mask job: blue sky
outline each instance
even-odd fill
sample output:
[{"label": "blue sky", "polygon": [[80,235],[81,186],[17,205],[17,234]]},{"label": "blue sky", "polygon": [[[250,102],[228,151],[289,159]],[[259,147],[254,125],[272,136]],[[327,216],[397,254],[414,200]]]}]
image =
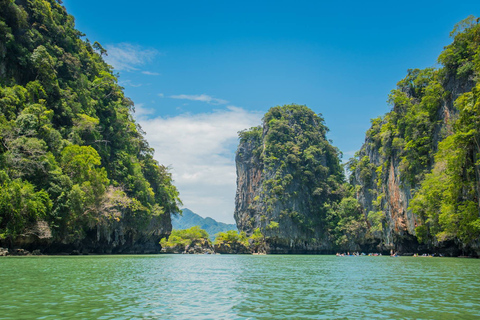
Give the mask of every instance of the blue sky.
[{"label": "blue sky", "polygon": [[76,17],[76,27],[91,41],[99,41],[109,52],[108,61],[120,75],[119,81],[136,106],[136,118],[147,133],[147,139],[156,150],[155,159],[170,167],[185,206],[198,214],[233,223],[235,184],[234,154],[237,142],[236,131],[260,124],[262,115],[271,107],[290,103],[304,104],[323,116],[330,130],[329,137],[344,154],[345,161],[361,147],[371,119],[384,114],[391,109],[386,102],[389,93],[406,74],[407,69],[436,66],[436,60],[445,45],[450,43],[449,33],[455,24],[469,15],[480,16],[480,1],[368,1],[237,1],[181,1],[63,0],[68,12]]}]

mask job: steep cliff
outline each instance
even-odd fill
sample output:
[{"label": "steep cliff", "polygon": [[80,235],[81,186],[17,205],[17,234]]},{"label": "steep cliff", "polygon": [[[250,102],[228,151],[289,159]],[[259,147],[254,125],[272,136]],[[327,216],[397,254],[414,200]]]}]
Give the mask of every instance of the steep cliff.
[{"label": "steep cliff", "polygon": [[305,106],[295,105],[286,105],[272,108],[265,114],[262,127],[256,127],[240,133],[240,144],[236,154],[237,176],[237,187],[234,216],[239,230],[251,235],[258,227],[266,237],[270,252],[325,252],[333,249],[333,243],[330,234],[330,219],[332,209],[341,199],[340,187],[343,180],[343,173],[339,160],[339,151],[328,142],[325,136],[327,131],[323,119]]},{"label": "steep cliff", "polygon": [[[425,250],[442,250],[451,254],[459,254],[461,250],[472,250],[480,230],[472,226],[469,230],[469,238],[466,242],[458,231],[449,232],[447,238],[444,233],[454,222],[442,222],[442,214],[446,217],[456,216],[456,225],[474,225],[479,217],[478,200],[478,186],[458,191],[458,197],[449,203],[439,201],[432,205],[428,213],[421,207],[428,207],[429,200],[423,196],[432,187],[425,184],[428,179],[434,179],[432,169],[438,167],[437,171],[444,173],[449,170],[444,164],[446,155],[457,153],[453,145],[448,147],[442,142],[448,137],[452,137],[465,136],[459,121],[468,113],[477,112],[478,106],[471,95],[477,91],[479,66],[478,60],[479,30],[478,22],[471,17],[458,25],[452,33],[455,41],[445,49],[438,61],[445,66],[438,69],[430,68],[423,70],[409,70],[406,78],[400,81],[388,99],[393,106],[393,110],[381,118],[373,119],[371,128],[367,132],[365,143],[350,164],[351,173],[350,180],[356,187],[356,196],[362,207],[370,228],[381,247],[410,252]],[[474,150],[474,142],[479,133],[472,113],[467,121],[471,126],[468,132],[470,142],[465,142],[465,147],[472,150],[469,154],[465,154],[463,162],[459,161],[454,166],[465,172],[479,170],[475,164],[478,152]],[[477,205],[476,209],[472,209],[468,218],[459,216],[464,196]],[[475,175],[462,174],[458,181],[479,180]],[[470,107],[461,104],[468,96]],[[435,195],[440,199],[446,195],[439,192]]]},{"label": "steep cliff", "polygon": [[110,66],[102,60],[107,51],[96,41],[93,45],[74,27],[74,18],[68,14],[59,0],[7,0],[0,3],[0,246],[38,248],[48,252],[76,250],[90,252],[151,252],[160,250],[158,243],[162,234],[168,234],[171,229],[170,213],[178,212],[178,194],[167,168],[157,163],[141,129],[132,116],[133,102],[125,96]]}]

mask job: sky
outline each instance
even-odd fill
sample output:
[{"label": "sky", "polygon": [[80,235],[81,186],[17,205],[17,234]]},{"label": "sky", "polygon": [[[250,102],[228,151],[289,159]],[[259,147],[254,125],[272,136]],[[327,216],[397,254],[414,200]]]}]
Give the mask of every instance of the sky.
[{"label": "sky", "polygon": [[146,133],[146,138],[155,151],[155,158],[162,164],[169,167],[185,207],[204,217],[208,216],[222,222],[233,223],[234,202],[236,186],[235,151],[238,144],[238,131],[261,124],[262,115],[272,107],[291,103],[304,104],[323,117],[330,130],[328,137],[343,153],[343,161],[347,161],[362,145],[371,119],[385,114],[392,108],[386,103],[389,93],[406,74],[408,69],[438,67],[436,61],[443,48],[451,42],[449,35],[455,24],[470,15],[480,16],[480,1],[281,1],[198,1],[172,1],[148,0],[137,2],[122,0],[64,0],[63,4],[76,20],[76,26],[91,42],[98,41],[108,52],[106,60],[114,69],[125,92],[135,103],[135,117]]}]

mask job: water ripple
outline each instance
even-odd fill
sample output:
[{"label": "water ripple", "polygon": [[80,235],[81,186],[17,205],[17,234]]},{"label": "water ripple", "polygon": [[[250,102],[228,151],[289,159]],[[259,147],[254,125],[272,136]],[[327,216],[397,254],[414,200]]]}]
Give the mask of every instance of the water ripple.
[{"label": "water ripple", "polygon": [[283,256],[279,255],[257,256],[156,255],[152,256],[90,256],[68,257],[8,257],[0,259],[0,319],[277,319],[308,319],[357,318],[386,319],[396,318],[413,319],[472,319],[480,317],[480,260],[440,258],[383,257]]}]

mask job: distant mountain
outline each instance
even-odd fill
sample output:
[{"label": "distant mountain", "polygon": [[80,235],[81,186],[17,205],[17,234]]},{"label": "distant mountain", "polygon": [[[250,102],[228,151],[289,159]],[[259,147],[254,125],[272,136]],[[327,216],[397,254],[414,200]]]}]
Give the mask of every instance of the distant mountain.
[{"label": "distant mountain", "polygon": [[172,216],[172,225],[173,229],[186,229],[195,226],[199,226],[203,229],[207,231],[211,238],[213,239],[217,233],[221,232],[225,232],[231,230],[237,231],[237,228],[235,224],[229,224],[218,222],[210,217],[204,218],[195,213],[190,210],[186,208],[182,210],[183,215]]}]

